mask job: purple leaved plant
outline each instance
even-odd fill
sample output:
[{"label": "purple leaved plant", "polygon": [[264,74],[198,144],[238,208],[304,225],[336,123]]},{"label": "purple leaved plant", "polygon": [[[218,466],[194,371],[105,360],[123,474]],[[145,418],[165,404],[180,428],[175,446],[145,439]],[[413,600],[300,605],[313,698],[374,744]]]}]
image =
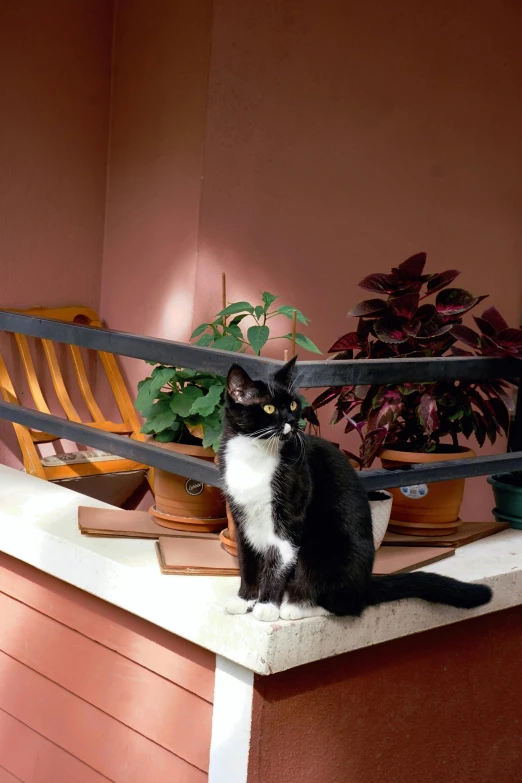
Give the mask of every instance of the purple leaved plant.
[{"label": "purple leaved plant", "polygon": [[[426,253],[418,253],[387,273],[370,274],[358,284],[376,297],[359,302],[347,315],[358,318],[357,328],[339,338],[330,349],[334,359],[399,359],[407,357],[431,357],[454,356],[522,357],[522,330],[510,328],[496,308],[491,307],[475,319],[479,333],[462,324],[462,316],[477,306],[486,296],[475,296],[466,290],[450,286],[460,273],[456,270],[424,275]],[[507,381],[497,379],[486,382],[447,381],[435,383],[331,387],[320,394],[306,412],[309,423],[318,424],[316,411],[327,404],[334,404],[332,423],[343,423],[346,433],[357,432],[361,440],[359,455],[347,454],[362,467],[370,466],[381,448],[388,446],[416,452],[434,452],[445,438],[457,447],[460,433],[467,439],[474,434],[481,447],[487,438],[493,444],[498,435],[507,432],[513,404],[508,392],[511,387]]]}]

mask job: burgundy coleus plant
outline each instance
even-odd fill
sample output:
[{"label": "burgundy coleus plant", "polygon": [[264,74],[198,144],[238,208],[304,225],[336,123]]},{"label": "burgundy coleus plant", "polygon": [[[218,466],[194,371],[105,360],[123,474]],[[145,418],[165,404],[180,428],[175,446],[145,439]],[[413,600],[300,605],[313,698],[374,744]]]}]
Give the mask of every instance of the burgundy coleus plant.
[{"label": "burgundy coleus plant", "polygon": [[[388,274],[372,274],[361,280],[360,287],[379,296],[359,302],[347,315],[359,318],[356,329],[342,336],[330,349],[334,359],[372,359],[416,357],[439,357],[451,355],[522,356],[522,330],[511,329],[497,310],[491,307],[475,319],[479,333],[462,324],[462,316],[480,303],[486,296],[475,296],[466,290],[450,286],[459,274],[457,270],[425,275],[426,253],[419,253],[405,261]],[[487,438],[494,444],[498,434],[507,432],[513,403],[508,393],[509,383],[503,380],[493,380],[487,383],[448,381],[438,383],[331,387],[320,394],[305,413],[312,424],[318,424],[316,411],[327,404],[334,403],[333,423],[343,422],[346,434],[355,430],[361,438],[359,455],[348,454],[363,467],[370,466],[383,445],[396,446],[418,452],[435,451],[442,440],[449,438],[456,447],[460,433],[467,439],[474,434],[481,447]]]}]

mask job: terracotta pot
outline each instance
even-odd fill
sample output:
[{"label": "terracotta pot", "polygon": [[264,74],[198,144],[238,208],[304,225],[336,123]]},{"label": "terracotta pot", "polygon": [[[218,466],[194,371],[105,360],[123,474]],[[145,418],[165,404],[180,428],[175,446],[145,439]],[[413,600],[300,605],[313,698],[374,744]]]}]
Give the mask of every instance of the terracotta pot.
[{"label": "terracotta pot", "polygon": [[[159,525],[175,529],[208,532],[220,530],[226,525],[225,506],[223,495],[217,488],[155,468],[154,484],[155,505],[151,508],[150,513]],[[160,443],[154,439],[154,444],[163,448],[193,457],[213,462],[216,458],[213,450],[197,446],[174,443]]]},{"label": "terracotta pot", "polygon": [[[408,535],[420,535],[435,536],[454,533],[460,524],[459,515],[465,484],[464,478],[440,482],[389,489],[393,496],[392,516],[389,526],[390,530]],[[474,457],[476,453],[465,447],[447,447],[447,449],[430,453],[417,453],[394,449],[384,449],[380,455],[383,467],[389,469],[411,464],[422,464]]]},{"label": "terracotta pot", "polygon": [[228,523],[228,527],[220,532],[219,538],[222,545],[225,549],[230,554],[236,557],[238,556],[237,542],[236,537],[236,530],[234,522],[227,502],[226,507],[226,514]]}]

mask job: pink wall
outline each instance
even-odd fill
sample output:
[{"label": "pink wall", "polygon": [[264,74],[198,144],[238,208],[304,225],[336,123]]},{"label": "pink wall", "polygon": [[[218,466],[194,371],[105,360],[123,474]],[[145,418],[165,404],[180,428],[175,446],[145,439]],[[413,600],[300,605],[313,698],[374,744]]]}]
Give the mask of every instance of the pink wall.
[{"label": "pink wall", "polygon": [[[14,118],[0,138],[0,161],[6,161],[8,189],[0,184],[1,248],[11,264],[1,303],[12,305],[64,303],[76,298],[100,308],[111,327],[186,340],[192,325],[219,308],[219,275],[228,272],[229,298],[247,298],[268,287],[313,318],[309,333],[324,350],[349,326],[344,315],[360,295],[355,284],[369,270],[383,271],[419,249],[427,250],[431,270],[456,266],[462,270],[461,283],[478,293],[488,292],[512,323],[519,321],[522,287],[521,246],[522,110],[517,100],[522,64],[517,35],[522,19],[522,8],[507,0],[493,10],[488,0],[423,5],[411,0],[363,4],[341,0],[295,0],[240,3],[235,0],[196,0],[192,3],[133,0],[116,5],[112,77],[112,116],[108,135],[111,8],[101,0],[71,4],[58,0],[44,6],[28,0],[2,9],[4,103]],[[484,517],[491,502],[482,480],[468,482],[467,518]],[[132,388],[146,370],[141,363],[124,363]],[[104,189],[106,145],[110,153],[106,193]],[[104,199],[106,195],[106,214],[101,267]]]},{"label": "pink wall", "polygon": [[[191,332],[195,291],[195,261],[197,248],[205,123],[206,87],[208,76],[212,6],[210,0],[196,0],[190,3],[174,3],[169,0],[129,0],[116,6],[115,27],[113,96],[107,198],[107,211],[101,296],[101,313],[111,327],[180,340],[186,340]],[[146,374],[143,362],[125,364],[130,382],[134,384]]]},{"label": "pink wall", "polygon": [[384,271],[417,250],[426,250],[433,269],[456,267],[462,269],[462,284],[481,294],[489,292],[514,324],[519,320],[522,302],[522,226],[519,218],[522,207],[522,108],[518,99],[522,62],[518,32],[522,24],[522,7],[506,0],[494,10],[487,0],[422,4],[414,0],[363,2],[295,0],[240,3],[235,0],[215,0],[197,278],[196,321],[214,307],[220,269],[225,268],[233,282],[231,296],[251,295],[269,285],[312,317],[311,334],[325,351],[348,326],[346,312],[362,295],[354,286],[369,271]]},{"label": "pink wall", "polygon": [[[105,202],[107,139],[109,122],[112,16],[112,6],[105,0],[20,0],[0,3],[0,83],[1,117],[0,145],[0,251],[2,274],[0,307],[53,306],[80,303],[99,308]],[[0,424],[0,462],[19,466],[18,449],[11,425]],[[4,339],[1,350],[10,352]]]},{"label": "pink wall", "polygon": [[[214,14],[200,230],[195,322],[214,310],[220,269],[228,271],[232,297],[244,298],[267,286],[298,306],[311,318],[310,335],[324,351],[350,327],[345,312],[364,295],[355,285],[368,271],[385,271],[416,251],[427,250],[430,269],[460,268],[462,285],[477,293],[488,293],[513,325],[519,324],[522,302],[522,188],[522,108],[518,100],[522,63],[518,32],[522,24],[522,7],[506,1],[494,10],[487,0],[422,4],[413,0],[367,3],[303,0],[272,1],[261,4],[216,0]],[[469,481],[463,513],[468,520],[488,518],[492,496],[483,479]],[[342,432],[337,428],[328,435],[339,440]]]},{"label": "pink wall", "polygon": [[0,88],[2,123],[0,135],[0,252],[2,259],[2,282],[0,305],[9,307],[50,306],[80,302],[98,308],[103,234],[110,89],[110,63],[112,12],[107,0],[46,0],[21,0],[0,4]]}]

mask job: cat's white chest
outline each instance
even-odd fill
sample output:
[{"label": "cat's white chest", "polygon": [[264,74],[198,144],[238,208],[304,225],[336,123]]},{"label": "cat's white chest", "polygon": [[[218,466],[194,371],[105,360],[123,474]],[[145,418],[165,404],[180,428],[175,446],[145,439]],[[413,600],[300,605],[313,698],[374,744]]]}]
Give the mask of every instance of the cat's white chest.
[{"label": "cat's white chest", "polygon": [[225,482],[227,492],[234,502],[242,508],[243,527],[245,536],[254,550],[261,553],[266,551],[271,546],[275,546],[280,552],[284,564],[291,562],[296,555],[289,542],[281,539],[275,534],[273,515],[273,493],[272,482],[280,461],[279,449],[275,450],[266,442],[240,435],[231,439],[227,444],[225,454]]}]

